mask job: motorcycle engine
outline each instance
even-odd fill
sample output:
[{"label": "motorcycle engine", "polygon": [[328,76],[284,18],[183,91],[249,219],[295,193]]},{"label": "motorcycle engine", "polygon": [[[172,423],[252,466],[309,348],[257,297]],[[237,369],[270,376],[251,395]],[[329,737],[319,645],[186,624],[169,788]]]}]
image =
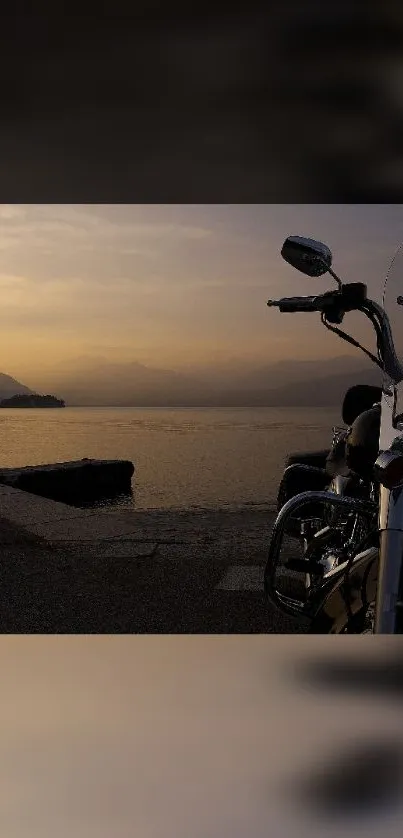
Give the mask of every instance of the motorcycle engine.
[{"label": "motorcycle engine", "polygon": [[338,566],[339,562],[344,559],[344,555],[343,550],[339,549],[340,550],[329,548],[323,552],[318,562],[323,566],[325,574],[329,572]]}]

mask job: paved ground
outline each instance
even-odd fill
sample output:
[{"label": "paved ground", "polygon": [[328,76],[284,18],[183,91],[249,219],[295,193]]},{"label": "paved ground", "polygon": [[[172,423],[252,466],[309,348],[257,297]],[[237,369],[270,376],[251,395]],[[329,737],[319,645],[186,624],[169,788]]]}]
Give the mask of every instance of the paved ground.
[{"label": "paved ground", "polygon": [[1,599],[0,632],[20,633],[263,633],[303,631],[303,626],[267,607],[263,595],[263,573],[273,516],[266,511],[183,513],[158,512],[113,514],[75,511],[70,517],[42,521],[29,533],[0,518],[1,578]]}]

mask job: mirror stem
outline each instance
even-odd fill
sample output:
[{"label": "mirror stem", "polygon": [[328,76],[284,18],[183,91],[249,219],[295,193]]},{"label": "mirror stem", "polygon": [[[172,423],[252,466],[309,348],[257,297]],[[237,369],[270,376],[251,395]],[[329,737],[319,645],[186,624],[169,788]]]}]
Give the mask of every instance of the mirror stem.
[{"label": "mirror stem", "polygon": [[342,286],[342,282],[339,277],[333,271],[329,266],[328,271],[330,274],[336,281],[338,284],[340,290]]}]

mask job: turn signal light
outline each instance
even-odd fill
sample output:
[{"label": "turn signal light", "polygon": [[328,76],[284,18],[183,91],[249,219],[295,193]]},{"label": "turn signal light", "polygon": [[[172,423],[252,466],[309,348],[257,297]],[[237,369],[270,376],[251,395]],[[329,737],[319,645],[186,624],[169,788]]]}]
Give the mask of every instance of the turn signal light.
[{"label": "turn signal light", "polygon": [[391,451],[385,451],[380,454],[377,459],[374,466],[374,478],[386,488],[392,489],[403,484],[403,454]]}]

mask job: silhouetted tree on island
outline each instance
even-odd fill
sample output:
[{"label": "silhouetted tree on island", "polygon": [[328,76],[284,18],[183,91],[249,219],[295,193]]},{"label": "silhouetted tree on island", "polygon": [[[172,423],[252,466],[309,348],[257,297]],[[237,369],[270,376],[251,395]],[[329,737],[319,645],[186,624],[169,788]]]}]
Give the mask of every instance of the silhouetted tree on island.
[{"label": "silhouetted tree on island", "polygon": [[65,403],[63,399],[58,399],[54,396],[50,395],[33,394],[29,395],[17,394],[9,398],[4,399],[0,401],[0,407],[7,408],[11,407],[18,408],[54,407],[59,408],[65,407]]}]

